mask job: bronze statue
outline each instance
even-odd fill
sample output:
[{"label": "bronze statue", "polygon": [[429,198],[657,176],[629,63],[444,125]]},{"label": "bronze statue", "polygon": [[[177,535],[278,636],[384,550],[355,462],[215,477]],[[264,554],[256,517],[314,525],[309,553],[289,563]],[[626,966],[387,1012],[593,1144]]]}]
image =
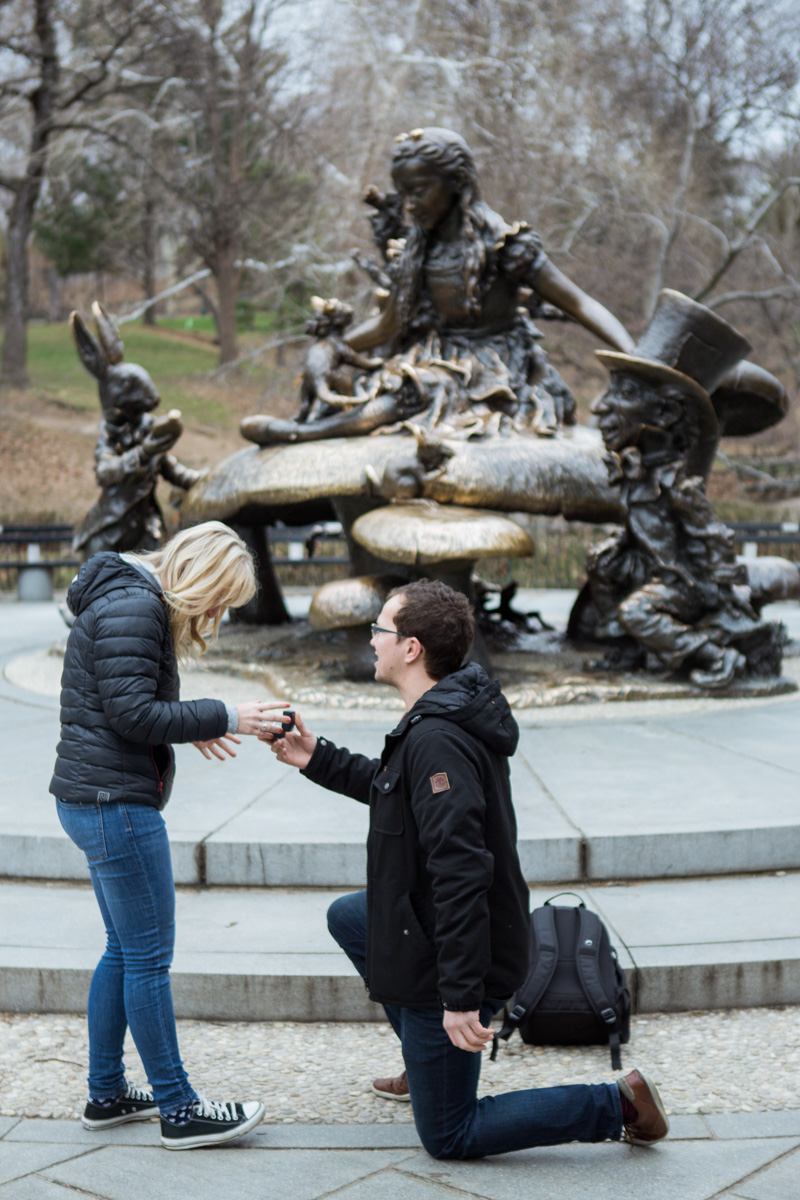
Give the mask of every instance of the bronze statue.
[{"label": "bronze statue", "polygon": [[705,478],[721,431],[714,400],[718,390],[720,404],[730,405],[733,390],[745,404],[749,379],[761,380],[765,373],[742,362],[751,347],[739,333],[716,314],[679,293],[663,291],[655,314],[632,354],[597,351],[612,375],[607,390],[594,406],[605,447],[610,479],[619,485],[625,517],[625,528],[591,551],[588,562],[589,588],[596,612],[595,637],[612,643],[604,666],[643,666],[648,651],[669,669],[686,671],[695,686],[712,689],[727,688],[737,675],[779,676],[783,639],[780,625],[759,621],[749,599],[746,571],[735,559],[732,534],[718,519],[705,493]]},{"label": "bronze statue", "polygon": [[353,309],[348,305],[335,299],[326,300],[313,295],[311,302],[314,315],[306,324],[306,332],[316,339],[308,354],[301,387],[301,406],[298,420],[304,421],[316,419],[325,408],[345,407],[358,401],[353,398],[353,376],[345,368],[350,367],[368,371],[383,367],[383,359],[369,358],[351,348],[344,339],[344,332],[353,321]]},{"label": "bronze statue", "polygon": [[[299,419],[287,421],[257,415],[241,422],[243,435],[261,445],[361,435],[408,420],[468,436],[482,433],[494,417],[493,429],[551,436],[563,425],[575,424],[575,399],[542,350],[534,317],[546,304],[578,322],[619,351],[630,351],[634,343],[622,325],[605,307],[585,294],[547,259],[538,237],[523,222],[510,226],[481,200],[476,166],[468,146],[456,133],[431,127],[398,137],[391,165],[396,192],[384,195],[371,188],[365,199],[373,208],[373,235],[385,262],[369,271],[380,285],[380,311],[341,336],[351,352],[384,351],[385,362],[371,369],[350,366],[349,379],[342,388],[331,366],[324,367],[314,395],[328,402],[313,411],[305,392]],[[341,393],[331,401],[330,383]]]},{"label": "bronze statue", "polygon": [[76,533],[73,545],[86,558],[100,550],[153,550],[164,540],[164,519],[154,492],[160,476],[179,489],[188,489],[201,478],[202,472],[184,466],[170,453],[184,429],[177,409],[155,419],[150,415],[161,399],[148,372],[136,364],[124,363],[124,346],[113,319],[97,301],[92,306],[97,328],[96,339],[77,312],[72,312],[70,320],[81,362],[98,381],[102,418],[95,450],[95,474],[101,493]]}]

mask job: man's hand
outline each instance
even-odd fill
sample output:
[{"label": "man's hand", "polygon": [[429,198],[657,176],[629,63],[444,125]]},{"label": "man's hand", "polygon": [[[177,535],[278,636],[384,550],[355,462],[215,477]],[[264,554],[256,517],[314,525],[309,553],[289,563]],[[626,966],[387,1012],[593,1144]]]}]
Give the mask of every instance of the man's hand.
[{"label": "man's hand", "polygon": [[[295,713],[295,725],[291,732],[286,732],[283,737],[275,738],[274,732],[269,730],[259,733],[259,739],[268,743],[280,762],[302,769],[308,764],[316,747],[317,737],[305,725],[299,713]],[[276,732],[283,724],[282,713],[277,713],[274,719]],[[276,709],[286,709],[290,706],[286,702],[269,706]]]},{"label": "man's hand", "polygon": [[488,1048],[492,1041],[493,1035],[492,1030],[481,1026],[479,1011],[465,1012],[456,1012],[445,1010],[443,1021],[444,1028],[454,1046],[460,1049],[475,1052]]},{"label": "man's hand", "polygon": [[207,760],[213,757],[225,762],[225,756],[236,757],[236,752],[225,743],[230,742],[241,744],[241,739],[233,734],[227,733],[218,738],[202,741],[196,741],[192,743],[203,755]]}]

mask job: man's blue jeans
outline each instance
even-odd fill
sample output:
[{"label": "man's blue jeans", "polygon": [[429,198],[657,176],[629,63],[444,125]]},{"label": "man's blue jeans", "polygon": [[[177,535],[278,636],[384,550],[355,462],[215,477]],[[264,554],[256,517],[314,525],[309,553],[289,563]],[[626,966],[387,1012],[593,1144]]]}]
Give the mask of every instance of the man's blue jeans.
[{"label": "man's blue jeans", "polygon": [[[572,1141],[593,1142],[620,1138],[622,1127],[621,1102],[616,1084],[578,1085],[522,1090],[477,1100],[477,1089],[482,1055],[455,1048],[443,1028],[443,1012],[437,1008],[424,1009],[384,1006],[386,1014],[401,1042],[416,1128],[423,1146],[434,1158],[465,1159]],[[363,978],[366,964],[366,891],[341,897],[328,909],[328,928]],[[481,1023],[487,1026],[493,1014],[488,1008],[481,1011]]]},{"label": "man's blue jeans", "polygon": [[87,804],[57,800],[57,812],[65,832],[87,856],[92,883],[106,929],[108,945],[92,977],[88,1003],[90,1059],[88,1084],[90,1096],[97,1099],[114,1098],[126,1089],[122,1049],[126,1030],[129,1026],[161,1113],[169,1113],[197,1098],[183,1067],[178,1046],[169,975],[174,946],[175,922],[175,899],[170,850],[162,813],[148,806],[115,802]]}]

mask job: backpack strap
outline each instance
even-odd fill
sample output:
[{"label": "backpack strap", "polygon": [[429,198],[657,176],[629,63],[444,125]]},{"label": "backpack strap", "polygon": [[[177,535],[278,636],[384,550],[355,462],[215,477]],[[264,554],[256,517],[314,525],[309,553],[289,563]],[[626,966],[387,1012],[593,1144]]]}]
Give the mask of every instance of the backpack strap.
[{"label": "backpack strap", "polygon": [[608,1030],[612,1069],[621,1070],[620,1035],[617,1015],[605,992],[599,967],[599,953],[602,931],[602,926],[598,915],[582,907],[579,912],[578,944],[576,948],[576,961],[580,978],[587,997],[597,1017],[607,1026]]},{"label": "backpack strap", "polygon": [[559,950],[553,908],[545,906],[534,909],[530,917],[537,947],[536,960],[524,983],[512,998],[513,1006],[504,1008],[504,1024],[501,1030],[494,1034],[490,1061],[496,1058],[499,1039],[507,1040],[518,1026],[528,1011],[536,1007],[551,981],[557,964]]}]

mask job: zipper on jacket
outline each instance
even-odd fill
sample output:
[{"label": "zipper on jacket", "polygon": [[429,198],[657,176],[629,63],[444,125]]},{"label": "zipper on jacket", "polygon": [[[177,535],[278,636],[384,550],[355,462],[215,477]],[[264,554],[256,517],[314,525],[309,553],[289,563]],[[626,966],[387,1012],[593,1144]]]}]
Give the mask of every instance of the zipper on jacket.
[{"label": "zipper on jacket", "polygon": [[158,780],[157,793],[160,797],[163,792],[164,783],[162,774],[159,770],[155,759],[153,747],[151,745],[150,750],[151,757]]}]

